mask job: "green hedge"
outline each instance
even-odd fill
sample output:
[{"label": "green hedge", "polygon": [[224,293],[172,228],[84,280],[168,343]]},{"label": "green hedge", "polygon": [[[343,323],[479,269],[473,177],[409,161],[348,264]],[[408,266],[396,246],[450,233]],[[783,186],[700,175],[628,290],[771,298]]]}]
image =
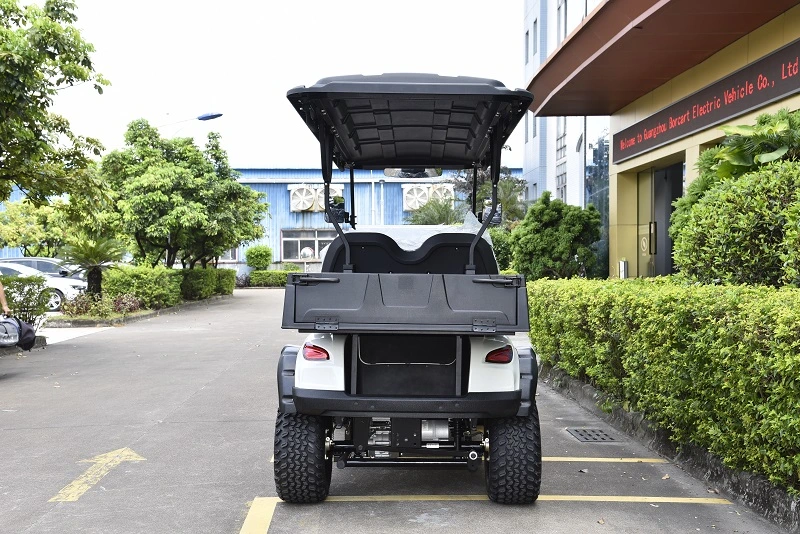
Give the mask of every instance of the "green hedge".
[{"label": "green hedge", "polygon": [[228,295],[232,294],[235,286],[237,272],[232,269],[219,268],[215,269],[217,277],[217,283],[215,293],[224,295]]},{"label": "green hedge", "polygon": [[181,284],[181,291],[182,295],[185,300],[200,300],[208,298],[216,292],[218,282],[216,269],[186,269],[182,271],[183,276],[183,280]]},{"label": "green hedge", "polygon": [[282,287],[286,285],[288,276],[288,271],[280,271],[276,270],[274,271],[259,270],[250,272],[250,285],[253,287]]},{"label": "green hedge", "polygon": [[102,284],[103,294],[113,299],[121,295],[133,295],[140,300],[143,308],[152,309],[158,309],[177,305],[181,300],[181,272],[161,266],[153,268],[146,266],[122,266],[104,271]]},{"label": "green hedge", "polygon": [[587,380],[670,432],[675,442],[697,444],[720,456],[729,467],[760,473],[795,493],[800,490],[800,349],[800,288],[690,285],[669,279],[620,280],[597,281],[574,279],[552,281],[542,280],[528,283],[532,344],[543,361],[558,365],[572,376]]}]

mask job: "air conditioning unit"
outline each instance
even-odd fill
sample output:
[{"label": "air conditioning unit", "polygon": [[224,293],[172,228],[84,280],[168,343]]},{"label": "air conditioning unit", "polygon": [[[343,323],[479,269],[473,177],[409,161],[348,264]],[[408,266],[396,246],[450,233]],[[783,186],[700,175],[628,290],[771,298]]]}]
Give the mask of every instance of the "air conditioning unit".
[{"label": "air conditioning unit", "polygon": [[430,197],[429,190],[430,190],[430,186],[426,184],[402,184],[403,198],[403,211],[415,211],[425,205],[428,201]]},{"label": "air conditioning unit", "polygon": [[290,212],[296,212],[311,211],[315,203],[316,191],[311,187],[303,184],[289,185],[290,197]]},{"label": "air conditioning unit", "polygon": [[[324,202],[325,195],[324,192],[324,185],[319,185],[316,190],[316,193],[314,205],[314,211],[325,211]],[[338,196],[343,196],[343,185],[329,185],[330,194],[329,192],[331,198]]]}]

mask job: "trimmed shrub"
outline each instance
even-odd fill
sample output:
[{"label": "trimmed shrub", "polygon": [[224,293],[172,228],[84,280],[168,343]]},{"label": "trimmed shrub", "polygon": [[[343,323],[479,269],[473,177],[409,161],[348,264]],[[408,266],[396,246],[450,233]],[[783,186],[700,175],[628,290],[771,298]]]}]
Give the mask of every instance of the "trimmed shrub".
[{"label": "trimmed shrub", "polygon": [[215,293],[217,286],[217,278],[216,269],[186,269],[182,271],[183,277],[183,281],[181,284],[181,291],[182,295],[185,300],[200,300],[208,298]]},{"label": "trimmed shrub", "polygon": [[46,289],[44,277],[40,276],[24,277],[26,276],[10,277],[0,276],[0,280],[4,286],[8,304],[14,316],[38,329],[48,309],[49,293]]},{"label": "trimmed shrub", "polygon": [[491,239],[493,248],[498,265],[501,270],[506,270],[510,268],[512,261],[511,238],[511,233],[507,228],[499,227],[493,227],[488,229]]},{"label": "trimmed shrub", "polygon": [[700,445],[720,457],[729,467],[759,473],[795,493],[800,491],[800,416],[797,409],[799,392],[800,352],[800,289],[789,287],[779,289],[763,286],[718,286],[685,284],[670,278],[655,279],[594,281],[586,280],[537,281],[528,283],[532,344],[544,362],[555,364],[576,378],[587,380],[668,431],[675,442]]},{"label": "trimmed shrub", "polygon": [[120,313],[115,308],[116,299],[112,299],[107,295],[100,296],[95,294],[84,293],[69,301],[63,304],[62,311],[65,316],[72,317],[85,316],[97,318],[107,318],[116,312]]},{"label": "trimmed shrub", "polygon": [[246,264],[254,270],[266,270],[272,262],[272,249],[265,245],[256,245],[248,248],[245,252]]},{"label": "trimmed shrub", "polygon": [[281,270],[289,272],[300,272],[304,269],[299,265],[295,263],[288,262],[280,264],[280,269],[278,270]]},{"label": "trimmed shrub", "polygon": [[681,272],[704,283],[720,282],[734,284],[765,284],[775,286],[786,284],[800,285],[800,235],[797,230],[800,219],[800,161],[780,161],[762,167],[739,178],[725,181],[706,193],[691,209],[683,225],[677,233],[674,245],[674,262]]},{"label": "trimmed shrub", "polygon": [[250,284],[254,287],[284,287],[287,283],[288,275],[288,271],[266,271],[263,270],[259,271],[252,271],[250,274]]},{"label": "trimmed shrub", "polygon": [[106,271],[103,278],[103,293],[113,299],[121,295],[133,295],[140,300],[142,309],[157,309],[174,306],[181,301],[181,271],[160,266],[154,268],[147,266],[132,266],[122,265]]},{"label": "trimmed shrub", "polygon": [[232,269],[217,268],[219,269],[215,269],[217,277],[217,283],[215,292],[218,294],[227,295],[232,294],[236,283],[236,276],[237,272]]}]

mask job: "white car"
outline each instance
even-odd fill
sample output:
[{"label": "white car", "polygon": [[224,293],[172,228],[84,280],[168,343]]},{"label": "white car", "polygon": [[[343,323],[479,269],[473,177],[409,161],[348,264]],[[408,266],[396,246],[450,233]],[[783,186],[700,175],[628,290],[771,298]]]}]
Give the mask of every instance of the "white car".
[{"label": "white car", "polygon": [[42,276],[45,280],[45,285],[50,291],[50,297],[48,303],[48,311],[59,311],[64,301],[74,298],[81,293],[86,290],[87,284],[85,281],[64,277],[56,276],[50,276],[46,273],[26,266],[10,263],[4,263],[0,262],[0,274],[11,277],[24,276]]}]

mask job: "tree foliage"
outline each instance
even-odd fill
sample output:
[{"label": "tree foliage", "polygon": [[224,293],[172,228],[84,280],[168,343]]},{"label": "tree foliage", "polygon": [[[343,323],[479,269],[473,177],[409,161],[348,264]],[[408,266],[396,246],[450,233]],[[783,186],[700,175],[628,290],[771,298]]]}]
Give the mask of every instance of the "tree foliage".
[{"label": "tree foliage", "polygon": [[685,195],[673,203],[675,210],[671,216],[669,232],[674,241],[685,226],[689,213],[694,205],[710,190],[717,186],[723,180],[736,179],[773,161],[786,160],[795,160],[800,158],[800,111],[790,112],[783,108],[774,114],[762,114],[757,117],[755,125],[726,126],[721,128],[727,136],[720,145],[701,152],[697,165],[698,178],[690,184]]},{"label": "tree foliage", "polygon": [[456,208],[452,200],[432,198],[418,209],[409,213],[405,220],[406,224],[419,225],[453,225],[462,223],[464,219],[464,213]]},{"label": "tree foliage", "polygon": [[674,243],[674,262],[681,272],[706,283],[718,281],[734,284],[763,284],[775,286],[786,284],[800,285],[800,161],[778,161],[764,166],[737,179],[724,180],[696,203],[689,213],[685,224]]},{"label": "tree foliage", "polygon": [[512,263],[511,233],[507,228],[501,227],[492,227],[488,229],[492,242],[493,248],[498,265],[501,270],[505,270],[510,268]]},{"label": "tree foliage", "polygon": [[[501,214],[501,225],[506,226],[512,222],[521,220],[525,216],[526,210],[526,203],[520,199],[525,190],[526,182],[508,175],[503,177],[499,180],[497,191],[498,208]],[[483,205],[484,211],[491,206],[492,190],[491,180],[482,184],[478,191],[478,198],[483,199]],[[480,210],[481,205],[480,202],[478,205]]]},{"label": "tree foliage", "polygon": [[783,108],[774,114],[762,114],[756,118],[756,125],[725,126],[721,128],[727,136],[722,143],[722,147],[716,154],[717,163],[716,170],[719,177],[724,178],[737,177],[757,169],[758,167],[780,159],[797,159],[800,154],[800,111],[790,112]]},{"label": "tree foliage", "polygon": [[78,266],[81,270],[86,272],[87,284],[87,293],[98,296],[102,295],[102,284],[103,272],[122,260],[126,252],[124,246],[114,239],[101,237],[95,239],[85,236],[78,236],[72,240],[71,244],[64,247],[62,255],[65,263]]},{"label": "tree foliage", "polygon": [[[501,165],[500,172],[500,178],[498,184],[498,202],[502,207],[502,218],[503,224],[521,219],[525,216],[526,204],[518,198],[525,192],[525,181],[513,177],[509,168]],[[450,180],[453,185],[457,197],[466,199],[465,204],[471,207],[472,203],[473,179],[474,171],[470,169],[456,171]],[[483,209],[485,202],[491,200],[491,169],[478,169],[477,192],[477,199],[476,206],[479,212]]]},{"label": "tree foliage", "polygon": [[229,249],[242,243],[263,236],[262,220],[268,207],[262,200],[262,195],[236,181],[237,173],[230,168],[225,151],[221,148],[218,134],[211,134],[204,152],[188,138],[162,139],[155,128],[143,119],[130,123],[125,137],[127,148],[113,152],[103,159],[102,172],[108,181],[114,200],[112,208],[117,214],[121,233],[129,237],[132,252],[137,260],[154,266],[162,262],[171,268],[179,258],[185,266],[192,268],[199,262],[203,267]]},{"label": "tree foliage", "polygon": [[92,154],[99,155],[101,146],[97,140],[73,134],[68,120],[49,111],[58,90],[82,83],[93,83],[99,94],[108,82],[94,70],[90,55],[94,50],[92,45],[83,40],[76,26],[75,3],[69,0],[46,0],[42,6],[31,4],[22,6],[18,0],[0,0],[0,139],[0,201],[8,199],[15,185],[34,203],[45,203],[49,196],[67,193],[89,197],[98,197],[97,183],[79,172],[89,165]]},{"label": "tree foliage", "polygon": [[585,209],[567,204],[558,199],[550,201],[550,191],[545,191],[539,199],[529,209],[524,219],[514,230],[511,237],[512,243],[512,255],[515,269],[530,280],[541,278],[567,278],[585,273],[590,270],[596,261],[596,255],[590,246],[599,239],[601,220],[599,212],[591,205]]},{"label": "tree foliage", "polygon": [[64,210],[65,203],[60,200],[37,206],[27,200],[5,203],[6,210],[0,213],[0,241],[5,246],[20,248],[25,256],[40,256],[55,257],[67,239],[70,230]]}]

